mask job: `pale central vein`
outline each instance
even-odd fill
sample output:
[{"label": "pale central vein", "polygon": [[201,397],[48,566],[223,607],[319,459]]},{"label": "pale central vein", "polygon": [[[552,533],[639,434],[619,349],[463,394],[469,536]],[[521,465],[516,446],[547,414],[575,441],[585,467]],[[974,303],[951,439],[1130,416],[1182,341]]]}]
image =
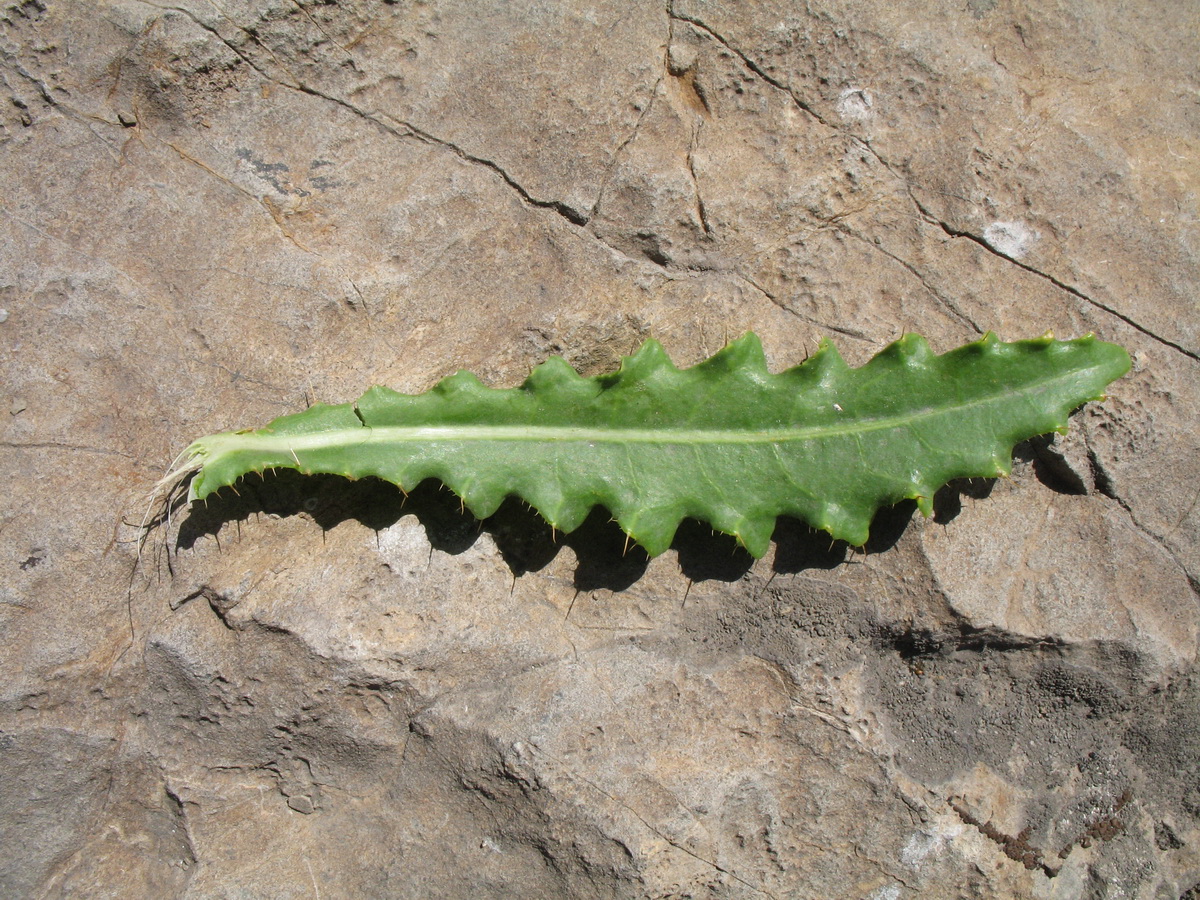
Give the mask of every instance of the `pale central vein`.
[{"label": "pale central vein", "polygon": [[411,442],[467,443],[471,442],[565,444],[743,445],[779,444],[832,438],[907,427],[936,416],[953,416],[975,408],[999,402],[1009,403],[1017,396],[1039,392],[1054,382],[1081,377],[1078,371],[1014,391],[992,394],[935,407],[925,407],[893,415],[855,419],[847,412],[847,420],[812,425],[753,429],[703,428],[670,426],[652,427],[545,425],[467,425],[361,426],[304,434],[233,433],[206,438],[210,451],[217,451],[217,438],[229,438],[229,449],[290,453],[331,448]]}]

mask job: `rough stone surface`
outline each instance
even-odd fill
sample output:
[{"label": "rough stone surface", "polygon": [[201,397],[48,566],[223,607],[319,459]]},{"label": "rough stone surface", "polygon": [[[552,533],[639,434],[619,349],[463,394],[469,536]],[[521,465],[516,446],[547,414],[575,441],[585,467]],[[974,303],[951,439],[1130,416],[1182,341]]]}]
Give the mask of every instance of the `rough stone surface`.
[{"label": "rough stone surface", "polygon": [[[2,0],[0,7],[0,462],[5,487],[0,512],[0,894],[7,897],[1132,898],[1194,898],[1200,878],[1200,681],[1197,676],[1200,497],[1200,5],[1174,2],[720,2],[523,4],[386,0]],[[374,382],[418,392],[461,366],[508,386],[552,352],[594,374],[653,334],[687,365],[752,327],[778,369],[799,362],[828,334],[856,365],[908,329],[946,350],[990,328],[1006,338],[1093,331],[1130,349],[1135,370],[1073,419],[1071,435],[1022,444],[1011,480],[950,485],[927,522],[906,506],[881,513],[865,555],[781,521],[769,557],[754,563],[700,526],[685,526],[670,553],[647,563],[600,514],[565,539],[514,504],[478,524],[433,484],[410,494],[331,478],[258,480],[154,531],[138,564],[137,528],[156,477],[193,437],[356,396]]]}]

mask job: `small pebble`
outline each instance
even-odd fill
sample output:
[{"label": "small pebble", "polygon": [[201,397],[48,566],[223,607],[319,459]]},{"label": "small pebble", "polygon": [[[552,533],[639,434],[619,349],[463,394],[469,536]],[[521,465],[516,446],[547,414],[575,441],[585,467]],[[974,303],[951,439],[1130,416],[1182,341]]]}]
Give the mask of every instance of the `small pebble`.
[{"label": "small pebble", "polygon": [[10,409],[11,414],[15,416],[24,411],[27,407],[27,403],[22,399],[14,399]]},{"label": "small pebble", "polygon": [[315,810],[313,802],[308,796],[302,795],[298,795],[287,798],[287,805],[294,810],[306,815],[312,814]]},{"label": "small pebble", "polygon": [[0,323],[6,322],[9,316],[8,309],[0,309]]}]

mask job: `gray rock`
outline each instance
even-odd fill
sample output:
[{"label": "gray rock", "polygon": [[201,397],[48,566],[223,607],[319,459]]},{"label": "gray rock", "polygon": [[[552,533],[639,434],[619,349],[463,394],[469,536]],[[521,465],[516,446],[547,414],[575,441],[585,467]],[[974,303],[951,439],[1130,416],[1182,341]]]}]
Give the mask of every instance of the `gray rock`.
[{"label": "gray rock", "polygon": [[[1176,4],[864,3],[541,5],[255,0],[238,4],[6,0],[0,4],[0,308],[4,392],[13,413],[1,421],[0,616],[5,662],[0,693],[0,888],[3,896],[304,897],[909,897],[1180,898],[1200,884],[1200,701],[1196,686],[1200,504],[1198,255],[1196,10]],[[698,525],[655,561],[629,552],[602,513],[565,538],[513,503],[479,524],[432,484],[410,493],[329,478],[259,478],[153,529],[138,553],[148,493],[169,462],[193,437],[356,396],[373,383],[419,392],[460,367],[507,387],[556,352],[588,374],[605,371],[652,333],[681,365],[695,363],[747,328],[757,330],[776,369],[801,362],[825,334],[857,365],[904,331],[920,331],[941,351],[993,329],[1006,338],[1093,331],[1130,349],[1135,370],[1073,418],[1070,436],[1022,444],[1011,480],[946,487],[929,522],[906,506],[881,512],[863,554],[781,521],[770,556],[755,563]]]}]

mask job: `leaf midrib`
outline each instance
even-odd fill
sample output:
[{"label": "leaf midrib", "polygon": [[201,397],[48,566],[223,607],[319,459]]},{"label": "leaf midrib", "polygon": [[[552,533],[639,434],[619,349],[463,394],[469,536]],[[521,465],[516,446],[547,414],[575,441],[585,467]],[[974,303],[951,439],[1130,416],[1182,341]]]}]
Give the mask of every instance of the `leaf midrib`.
[{"label": "leaf midrib", "polygon": [[628,428],[618,424],[602,427],[527,425],[467,425],[361,426],[297,435],[237,434],[237,450],[291,453],[342,446],[420,441],[465,442],[596,443],[680,445],[729,444],[775,444],[841,437],[904,427],[928,418],[959,413],[998,402],[1011,402],[1014,396],[1036,393],[1056,383],[1078,380],[1088,370],[1079,370],[1026,384],[1019,390],[998,391],[955,404],[926,407],[903,414],[853,420],[812,426],[753,430],[745,429],[682,428],[674,426]]}]

